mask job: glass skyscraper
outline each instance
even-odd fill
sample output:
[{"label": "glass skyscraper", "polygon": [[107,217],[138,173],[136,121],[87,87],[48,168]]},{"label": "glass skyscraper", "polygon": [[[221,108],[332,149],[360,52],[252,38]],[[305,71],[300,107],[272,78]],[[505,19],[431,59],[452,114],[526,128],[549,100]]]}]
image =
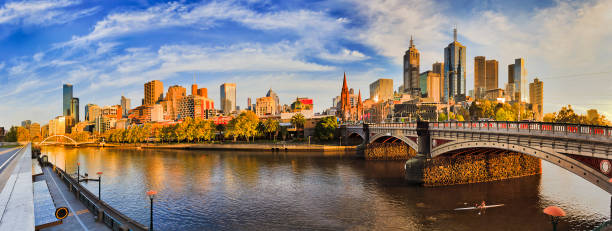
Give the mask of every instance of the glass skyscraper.
[{"label": "glass skyscraper", "polygon": [[460,101],[465,100],[466,92],[466,47],[457,41],[457,31],[455,27],[454,32],[454,41],[447,46],[444,50],[444,85],[444,98],[444,102],[448,102],[451,97],[455,99],[455,101]]},{"label": "glass skyscraper", "polygon": [[73,112],[71,110],[73,94],[73,86],[70,84],[64,84],[63,87],[63,94],[62,98],[63,106],[63,116],[68,116],[72,115]]}]

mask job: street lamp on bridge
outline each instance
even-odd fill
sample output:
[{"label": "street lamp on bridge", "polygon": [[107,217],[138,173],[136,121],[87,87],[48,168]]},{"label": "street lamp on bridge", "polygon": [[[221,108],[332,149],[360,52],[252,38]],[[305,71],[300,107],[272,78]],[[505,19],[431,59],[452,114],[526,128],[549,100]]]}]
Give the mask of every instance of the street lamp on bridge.
[{"label": "street lamp on bridge", "polygon": [[560,208],[556,206],[549,206],[544,209],[543,212],[551,217],[551,222],[553,227],[553,231],[556,231],[556,228],[559,221],[559,217],[567,216],[566,215],[566,213]]},{"label": "street lamp on bridge", "polygon": [[151,191],[147,191],[146,193],[150,200],[150,221],[149,230],[152,231],[153,231],[153,200],[157,192],[153,190],[149,190]]},{"label": "street lamp on bridge", "polygon": [[77,184],[80,184],[80,162],[77,162]]}]

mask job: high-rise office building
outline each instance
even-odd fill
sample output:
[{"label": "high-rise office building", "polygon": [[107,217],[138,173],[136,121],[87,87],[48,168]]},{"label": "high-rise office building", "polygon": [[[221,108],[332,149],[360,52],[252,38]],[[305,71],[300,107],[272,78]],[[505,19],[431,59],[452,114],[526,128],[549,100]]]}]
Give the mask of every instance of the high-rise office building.
[{"label": "high-rise office building", "polygon": [[267,115],[275,115],[277,106],[274,98],[269,96],[265,96],[267,97],[261,97],[256,99],[256,108],[255,112],[259,117]]},{"label": "high-rise office building", "polygon": [[527,77],[527,71],[525,67],[525,63],[523,58],[516,58],[515,61],[513,69],[513,82],[515,86],[515,88],[516,100],[520,102],[527,102],[529,98],[528,93],[528,84],[526,79]]},{"label": "high-rise office building", "polygon": [[179,107],[178,117],[182,119],[187,117],[196,118],[208,119],[213,115],[210,112],[214,110],[214,104],[213,100],[201,96],[195,95],[192,95],[181,98],[179,102]]},{"label": "high-rise office building", "polygon": [[444,102],[448,102],[450,98],[454,98],[456,102],[464,100],[466,93],[466,47],[457,41],[457,31],[456,27],[453,31],[453,35],[454,41],[449,44],[444,50],[444,89]]},{"label": "high-rise office building", "polygon": [[508,83],[512,83],[513,85],[514,81],[514,64],[509,64],[508,67]]},{"label": "high-rise office building", "polygon": [[196,85],[195,83],[191,85],[191,95],[198,95],[198,88],[197,83]]},{"label": "high-rise office building", "polygon": [[486,88],[486,60],[484,56],[476,56],[474,59],[474,95],[476,99],[480,99],[484,97],[485,92]]},{"label": "high-rise office building", "polygon": [[31,139],[34,139],[36,137],[40,137],[41,135],[41,127],[39,123],[32,123],[29,128],[30,135]]},{"label": "high-rise office building", "polygon": [[63,107],[63,116],[70,116],[72,112],[70,111],[71,107],[72,100],[73,96],[73,86],[70,84],[64,84],[63,87],[63,93],[62,97]]},{"label": "high-rise office building", "polygon": [[124,118],[128,118],[127,117],[129,113],[130,108],[131,110],[131,101],[130,99],[125,97],[122,94],[121,100],[122,114]]},{"label": "high-rise office building", "polygon": [[498,61],[496,60],[486,60],[486,73],[485,77],[486,87],[485,87],[487,91],[491,90],[498,89],[499,85],[498,84]]},{"label": "high-rise office building", "polygon": [[432,102],[440,102],[440,82],[441,76],[437,73],[432,72],[434,71],[427,71],[420,74],[420,81],[421,87],[420,85],[421,93],[423,98],[427,98]]},{"label": "high-rise office building", "polygon": [[[166,113],[166,119],[173,120],[177,120],[179,115],[179,103],[182,98],[186,97],[186,88],[176,85],[173,86],[169,87],[165,97],[165,99],[162,103],[163,108]],[[195,92],[197,97],[197,89],[193,89],[194,84],[192,87],[192,96]]]},{"label": "high-rise office building", "polygon": [[74,124],[80,122],[79,103],[79,98],[72,98],[71,103],[70,112],[71,110],[71,115],[69,115],[73,117]]},{"label": "high-rise office building", "polygon": [[234,83],[224,83],[220,86],[220,90],[221,110],[222,108],[224,115],[228,115],[232,113],[236,110],[236,84]]},{"label": "high-rise office building", "polygon": [[32,123],[31,120],[25,120],[21,122],[21,127],[28,128],[29,128]]},{"label": "high-rise office building", "polygon": [[381,78],[377,80],[370,84],[370,99],[374,101],[375,102],[384,102],[388,100],[393,98],[393,80],[391,79],[385,79]]},{"label": "high-rise office building", "polygon": [[144,105],[153,105],[157,102],[163,100],[163,93],[164,89],[163,84],[160,80],[154,80],[149,82],[145,83],[144,88],[144,97],[145,95],[144,101]]},{"label": "high-rise office building", "polygon": [[437,62],[432,65],[432,72],[435,73],[439,74],[440,78],[440,83],[439,90],[440,94],[439,98],[442,99],[444,98],[444,91],[443,93],[444,85],[444,63],[438,62]]},{"label": "high-rise office building", "polygon": [[248,97],[247,100],[247,110],[251,110],[254,111],[253,107],[252,106],[252,101],[251,97]]},{"label": "high-rise office building", "polygon": [[207,88],[199,88],[197,91],[198,96],[205,97],[203,98],[208,98],[208,93]]},{"label": "high-rise office building", "polygon": [[417,97],[420,95],[419,85],[420,61],[420,53],[416,48],[411,37],[409,49],[405,53],[403,57],[403,65],[404,69],[403,72],[404,91],[412,96]]},{"label": "high-rise office building", "polygon": [[539,120],[541,120],[543,116],[543,82],[541,81],[537,78],[535,78],[533,82],[529,84],[529,94],[530,102],[532,105],[532,110],[535,114],[535,118]]},{"label": "high-rise office building", "polygon": [[89,122],[94,122],[96,118],[100,116],[101,114],[101,110],[99,106],[95,104],[87,104],[85,107],[85,120]]},{"label": "high-rise office building", "polygon": [[[275,107],[272,114],[280,114],[280,104],[278,95],[270,88],[266,95],[266,97],[271,97],[274,101],[274,107]],[[257,100],[256,98],[256,104],[257,102],[258,98]],[[258,105],[257,107],[259,107]]]}]

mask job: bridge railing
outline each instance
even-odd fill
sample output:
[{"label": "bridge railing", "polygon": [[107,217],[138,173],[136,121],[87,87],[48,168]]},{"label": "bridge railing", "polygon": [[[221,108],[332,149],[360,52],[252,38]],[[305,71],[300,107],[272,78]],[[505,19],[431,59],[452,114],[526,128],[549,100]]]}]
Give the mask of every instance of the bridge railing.
[{"label": "bridge railing", "polygon": [[605,138],[612,139],[612,127],[604,126],[587,125],[554,123],[544,122],[525,122],[503,121],[453,121],[451,122],[430,122],[429,127],[434,130],[451,129],[474,130],[492,130],[525,133],[539,133],[562,134],[586,136],[600,137]]}]

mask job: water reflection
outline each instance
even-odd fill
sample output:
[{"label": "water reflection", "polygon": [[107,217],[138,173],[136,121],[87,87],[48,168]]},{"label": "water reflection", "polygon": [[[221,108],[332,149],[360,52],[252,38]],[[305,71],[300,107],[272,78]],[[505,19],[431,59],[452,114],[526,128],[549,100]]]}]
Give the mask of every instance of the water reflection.
[{"label": "water reflection", "polygon": [[[407,185],[403,180],[403,161],[364,161],[348,156],[326,156],[314,153],[229,152],[211,151],[112,149],[85,148],[77,149],[54,147],[46,147],[43,151],[62,168],[64,159],[69,172],[76,172],[76,162],[81,162],[81,173],[103,171],[102,192],[104,200],[121,211],[144,224],[148,224],[148,201],[144,193],[151,188],[158,191],[155,214],[156,229],[165,230],[392,230],[550,230],[549,220],[540,210],[549,205],[560,205],[569,215],[561,224],[561,230],[588,230],[609,216],[609,195],[587,182],[558,167],[543,162],[543,175],[489,183],[430,188]],[[454,208],[470,205],[483,200],[492,203],[501,203],[507,206],[488,210],[482,216],[473,211],[453,212]],[[97,191],[97,181],[84,184],[93,191]]]}]

